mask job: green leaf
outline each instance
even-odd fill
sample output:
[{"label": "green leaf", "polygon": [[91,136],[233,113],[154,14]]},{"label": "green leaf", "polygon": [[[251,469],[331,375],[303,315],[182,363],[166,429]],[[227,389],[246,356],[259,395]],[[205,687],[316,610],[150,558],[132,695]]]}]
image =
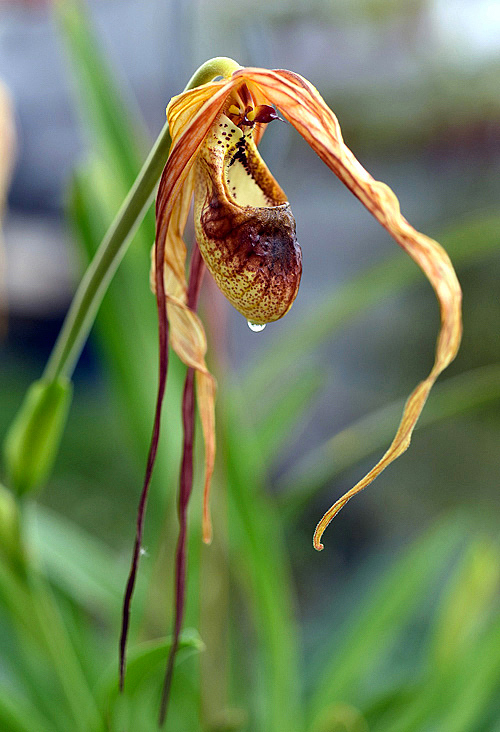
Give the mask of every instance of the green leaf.
[{"label": "green leaf", "polygon": [[119,187],[124,181],[127,191],[133,183],[147,147],[148,136],[134,100],[129,94],[125,100],[123,84],[120,90],[117,85],[116,74],[111,72],[109,61],[101,51],[100,44],[89,21],[86,5],[79,0],[56,0],[53,4],[54,13],[64,39],[75,72],[73,77],[77,85],[77,98],[81,115],[91,131],[94,144],[101,154],[112,164]]},{"label": "green leaf", "polygon": [[442,671],[451,666],[473,646],[495,604],[495,599],[500,588],[500,555],[497,545],[488,537],[480,537],[471,542],[463,558],[447,585],[434,621],[433,642],[430,651],[432,666]]},{"label": "green leaf", "polygon": [[9,688],[4,685],[0,685],[0,729],[4,732],[54,732],[53,728],[39,713],[27,698],[18,696]]},{"label": "green leaf", "polygon": [[[325,377],[321,369],[314,365],[309,364],[296,370],[287,378],[282,379],[280,385],[273,391],[272,396],[263,398],[264,404],[256,406],[257,414],[254,419],[256,437],[259,442],[260,459],[264,465],[268,465],[271,460],[275,459],[280,450],[293,436],[293,430],[297,428],[304,415],[311,406],[314,396],[325,382]],[[240,395],[248,404],[248,410],[252,408],[252,402],[256,402],[253,394]]]},{"label": "green leaf", "polygon": [[399,558],[351,618],[346,628],[342,629],[331,650],[326,667],[317,668],[317,683],[310,709],[312,724],[336,700],[355,702],[360,683],[372,669],[378,657],[392,642],[427,596],[436,580],[463,540],[465,522],[455,516],[434,527]]},{"label": "green leaf", "polygon": [[465,653],[444,669],[430,662],[427,672],[415,688],[413,697],[404,701],[401,705],[393,705],[380,723],[373,726],[373,732],[419,732],[423,729],[436,729],[440,732],[460,732],[477,729],[488,719],[498,699],[498,681],[500,673],[500,621],[496,618],[474,643],[468,647]]},{"label": "green leaf", "polygon": [[[447,684],[443,683],[441,687],[443,695],[440,700],[442,711],[440,717],[439,728],[440,732],[459,732],[477,729],[480,723],[488,718],[488,709],[498,703],[498,681],[500,677],[500,621],[495,611],[496,618],[491,626],[463,657],[458,673]],[[445,703],[441,702],[450,689],[453,693],[452,698],[448,697]],[[442,676],[443,682],[447,678]]]},{"label": "green leaf", "polygon": [[25,526],[27,542],[39,558],[45,570],[53,583],[62,590],[70,595],[77,605],[101,613],[105,611],[111,616],[115,617],[124,592],[123,584],[124,570],[108,547],[73,523],[41,506],[33,506],[31,511],[27,512]]},{"label": "green leaf", "polygon": [[[263,492],[263,466],[259,452],[259,441],[245,417],[244,401],[240,400],[236,384],[231,387],[227,381],[224,388],[221,425],[223,432],[220,448],[226,468],[230,503],[231,539],[234,576],[248,593],[248,600],[259,642],[258,653],[259,664],[256,676],[261,682],[259,701],[259,720],[254,726],[279,732],[295,732],[301,729],[301,707],[299,695],[297,629],[294,617],[294,599],[289,561],[285,545],[283,525],[271,498]],[[245,688],[245,702],[249,703],[251,696]]]},{"label": "green leaf", "polygon": [[6,559],[8,563],[21,569],[24,562],[20,530],[20,517],[17,503],[13,494],[4,486],[0,483],[0,556]]},{"label": "green leaf", "polygon": [[[129,697],[133,697],[147,679],[164,669],[171,645],[171,637],[145,642],[131,647],[127,655],[127,667],[124,694]],[[179,648],[176,658],[176,665],[186,659],[194,653],[202,652],[205,647],[197,631],[193,629],[185,629],[181,634],[179,641]],[[97,696],[106,704],[119,695],[118,682],[118,667],[116,663],[103,677],[97,691]]]}]

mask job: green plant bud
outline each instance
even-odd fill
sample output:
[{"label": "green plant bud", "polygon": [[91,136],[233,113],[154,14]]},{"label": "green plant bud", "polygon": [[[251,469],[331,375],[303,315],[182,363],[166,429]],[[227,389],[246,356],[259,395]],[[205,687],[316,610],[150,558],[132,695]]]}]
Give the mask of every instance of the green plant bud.
[{"label": "green plant bud", "polygon": [[17,494],[22,495],[41,487],[51,471],[67,416],[72,396],[72,385],[66,378],[59,377],[56,381],[40,380],[33,383],[28,390],[23,403],[8,432],[4,444],[4,455],[9,485]]}]

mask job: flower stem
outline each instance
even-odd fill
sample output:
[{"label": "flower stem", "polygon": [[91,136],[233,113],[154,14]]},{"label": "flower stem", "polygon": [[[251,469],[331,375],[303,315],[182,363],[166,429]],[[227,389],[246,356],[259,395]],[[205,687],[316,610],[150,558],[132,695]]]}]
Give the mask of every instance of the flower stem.
[{"label": "flower stem", "polygon": [[[98,309],[106,291],[126,251],[132,237],[147,211],[156,185],[167,159],[171,143],[168,124],[166,122],[135,182],[124,201],[87,270],[78,288],[45,369],[43,376],[47,381],[53,381],[62,376],[70,377],[95,319]],[[205,84],[218,76],[227,77],[240,66],[234,60],[224,57],[210,59],[198,69],[187,84],[186,90]]]}]

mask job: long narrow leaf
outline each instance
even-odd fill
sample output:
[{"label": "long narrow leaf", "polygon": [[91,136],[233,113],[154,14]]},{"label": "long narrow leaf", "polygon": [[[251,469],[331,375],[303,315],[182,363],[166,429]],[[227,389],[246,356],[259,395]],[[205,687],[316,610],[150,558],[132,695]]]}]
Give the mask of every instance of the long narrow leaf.
[{"label": "long narrow leaf", "polygon": [[255,625],[259,639],[259,674],[265,692],[262,717],[255,727],[276,732],[298,732],[301,728],[302,711],[299,696],[297,656],[297,631],[294,619],[294,606],[289,564],[284,543],[283,527],[270,499],[262,493],[263,475],[259,452],[259,443],[245,421],[242,405],[238,400],[236,391],[226,385],[226,399],[224,403],[224,429],[222,450],[226,467],[231,510],[230,514],[235,530],[230,535],[236,547],[232,550],[236,576],[249,578],[250,599]]},{"label": "long narrow leaf", "polygon": [[357,698],[359,684],[372,669],[382,649],[388,646],[427,595],[438,577],[463,540],[464,522],[455,517],[437,526],[417,541],[389,571],[383,581],[378,583],[371,597],[362,602],[360,610],[353,616],[348,625],[342,632],[341,639],[331,650],[329,664],[324,668],[317,668],[317,687],[310,708],[310,720],[315,721],[329,705],[337,701],[351,702]]},{"label": "long narrow leaf", "polygon": [[0,689],[0,729],[4,732],[46,732],[54,732],[53,728],[50,723],[39,714],[38,710],[33,707],[28,699],[19,697],[4,685]]}]

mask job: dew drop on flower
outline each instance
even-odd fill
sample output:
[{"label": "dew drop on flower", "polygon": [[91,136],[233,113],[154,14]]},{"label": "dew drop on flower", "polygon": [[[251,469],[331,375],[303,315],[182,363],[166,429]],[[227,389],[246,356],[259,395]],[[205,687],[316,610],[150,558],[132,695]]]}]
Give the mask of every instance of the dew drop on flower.
[{"label": "dew drop on flower", "polygon": [[247,324],[251,331],[256,332],[261,332],[266,326],[266,324],[260,324],[254,323],[250,321],[247,321]]}]

